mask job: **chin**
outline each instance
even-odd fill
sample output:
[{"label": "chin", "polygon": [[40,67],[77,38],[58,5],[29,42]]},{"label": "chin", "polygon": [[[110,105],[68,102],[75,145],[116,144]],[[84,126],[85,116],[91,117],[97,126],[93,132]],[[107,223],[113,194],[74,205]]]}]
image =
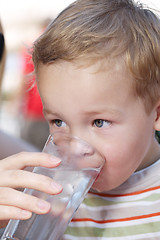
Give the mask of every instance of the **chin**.
[{"label": "chin", "polygon": [[100,193],[101,192],[105,192],[109,190],[107,185],[106,182],[105,184],[103,180],[98,177],[93,184],[91,188],[93,190]]},{"label": "chin", "polygon": [[91,188],[94,192],[103,193],[109,192],[110,191],[116,188],[121,184],[119,183],[120,184],[115,183],[115,182],[111,184],[111,183],[109,184],[108,180],[100,177],[98,177],[93,184]]}]

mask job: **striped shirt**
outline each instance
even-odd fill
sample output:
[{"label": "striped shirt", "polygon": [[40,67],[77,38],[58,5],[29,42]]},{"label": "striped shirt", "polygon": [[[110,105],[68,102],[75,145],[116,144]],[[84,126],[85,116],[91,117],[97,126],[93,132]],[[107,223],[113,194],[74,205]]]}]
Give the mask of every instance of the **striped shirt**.
[{"label": "striped shirt", "polygon": [[67,229],[62,239],[63,240],[113,240],[152,240],[150,239],[159,240],[160,238],[160,160],[150,166],[133,174],[128,180],[119,187],[106,193],[89,193],[74,216]]}]

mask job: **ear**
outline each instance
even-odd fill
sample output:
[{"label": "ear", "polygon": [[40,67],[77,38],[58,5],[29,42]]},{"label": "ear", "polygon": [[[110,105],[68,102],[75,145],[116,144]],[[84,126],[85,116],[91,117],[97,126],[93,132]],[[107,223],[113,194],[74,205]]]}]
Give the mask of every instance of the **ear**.
[{"label": "ear", "polygon": [[159,99],[156,106],[155,113],[155,119],[154,128],[156,131],[160,131],[160,99]]}]

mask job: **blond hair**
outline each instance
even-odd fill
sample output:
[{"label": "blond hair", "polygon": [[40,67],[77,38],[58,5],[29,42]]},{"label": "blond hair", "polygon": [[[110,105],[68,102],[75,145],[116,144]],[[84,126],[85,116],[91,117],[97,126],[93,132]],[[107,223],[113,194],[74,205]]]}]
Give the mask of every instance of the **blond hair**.
[{"label": "blond hair", "polygon": [[48,64],[53,63],[58,60],[74,61],[80,59],[84,60],[88,58],[92,59],[101,58],[107,59],[119,56],[123,56],[126,66],[134,78],[133,89],[135,94],[143,99],[145,103],[146,110],[149,111],[156,102],[160,94],[160,21],[156,14],[141,5],[130,0],[77,0],[62,12],[48,27],[44,33],[37,40],[33,46],[33,60],[36,70],[40,64]]}]

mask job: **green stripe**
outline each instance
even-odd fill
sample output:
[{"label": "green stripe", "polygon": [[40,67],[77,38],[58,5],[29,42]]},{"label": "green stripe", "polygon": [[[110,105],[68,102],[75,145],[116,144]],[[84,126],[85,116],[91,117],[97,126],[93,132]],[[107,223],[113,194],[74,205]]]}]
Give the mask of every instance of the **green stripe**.
[{"label": "green stripe", "polygon": [[[133,200],[129,201],[130,200],[125,201],[123,198],[122,201],[116,201],[108,200],[108,199],[106,200],[101,198],[97,198],[93,197],[94,198],[88,198],[84,199],[83,203],[88,206],[94,207],[103,206],[107,206],[127,203],[133,202],[133,201]],[[160,194],[153,194],[150,196],[148,196],[142,199],[140,199],[134,200],[134,203],[135,202],[147,201],[149,202],[156,201],[160,199]]]},{"label": "green stripe", "polygon": [[144,224],[140,224],[132,226],[128,226],[113,228],[105,228],[99,229],[101,228],[83,227],[68,227],[65,233],[66,234],[74,236],[83,237],[115,237],[132,236],[142,234],[151,233],[155,233],[160,231],[160,220],[159,222],[155,222]]}]

